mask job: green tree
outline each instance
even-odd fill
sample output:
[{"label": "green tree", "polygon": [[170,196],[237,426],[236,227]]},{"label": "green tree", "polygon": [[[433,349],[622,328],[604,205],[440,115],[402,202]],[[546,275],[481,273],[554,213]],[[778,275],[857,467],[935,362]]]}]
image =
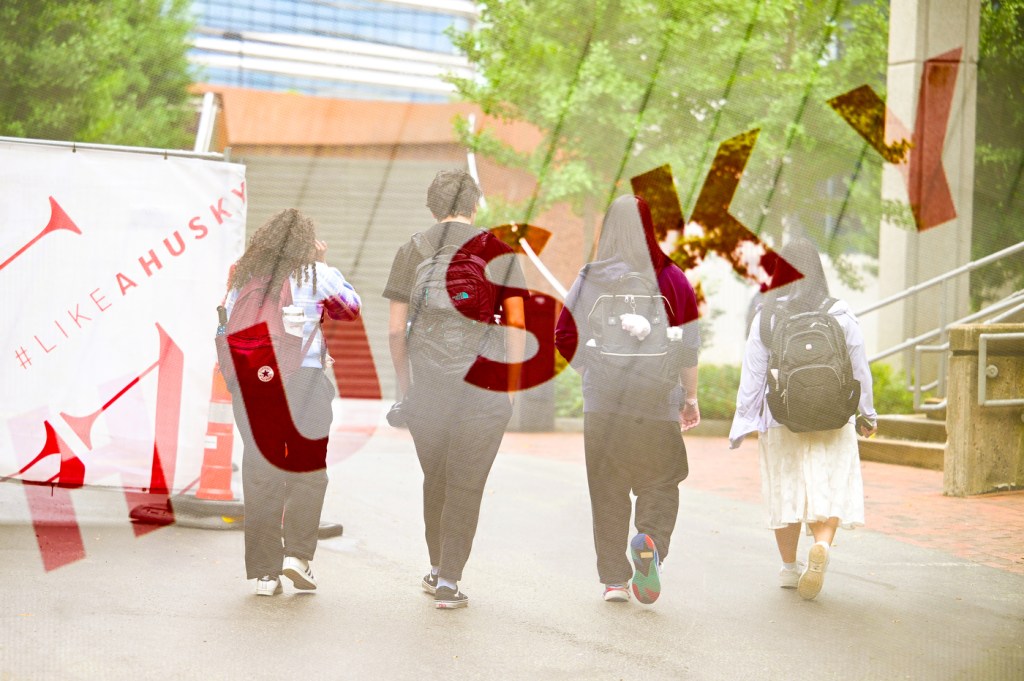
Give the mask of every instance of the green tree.
[{"label": "green tree", "polygon": [[[997,0],[983,3],[981,10],[979,49],[974,199],[974,221],[972,237],[973,257],[979,258],[1024,240],[1024,186],[1021,181],[1024,170],[1024,0]],[[973,274],[972,291],[976,305],[997,297],[1006,285],[1019,289],[1024,286],[1024,254],[1018,254],[995,265],[978,270]]]},{"label": "green tree", "polygon": [[0,7],[0,135],[169,148],[179,148],[189,142],[188,124],[192,115],[187,105],[190,79],[187,57],[189,29],[188,0],[66,0],[62,2],[41,2],[37,0],[5,0]]},{"label": "green tree", "polygon": [[502,207],[506,214],[489,216],[492,221],[527,220],[549,205],[566,200],[587,219],[598,215],[614,195],[628,190],[630,177],[666,163],[672,166],[684,213],[689,214],[720,142],[752,128],[762,129],[731,211],[755,233],[778,237],[785,225],[808,234],[836,258],[849,250],[876,252],[881,162],[826,104],[826,100],[867,82],[882,93],[886,66],[887,2],[776,0],[595,0],[584,4],[574,0],[490,0],[481,7],[481,22],[474,31],[452,34],[456,44],[478,69],[478,79],[452,79],[462,97],[480,105],[487,115],[530,122],[545,136],[535,153],[520,156],[488,134],[471,134],[464,123],[459,129],[465,141],[481,153],[509,166],[525,169],[538,179],[538,194],[524,205]]}]

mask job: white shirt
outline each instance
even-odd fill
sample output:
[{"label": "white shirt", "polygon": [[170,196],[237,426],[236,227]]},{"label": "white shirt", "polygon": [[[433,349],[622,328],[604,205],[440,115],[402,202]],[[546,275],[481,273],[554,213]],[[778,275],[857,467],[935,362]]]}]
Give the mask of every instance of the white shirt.
[{"label": "white shirt", "polygon": [[[358,318],[361,306],[360,298],[338,269],[316,261],[317,292],[314,296],[312,277],[299,286],[294,273],[290,278],[293,305],[301,307],[304,313],[303,346],[316,330],[322,314],[326,313],[333,320],[352,320]],[[322,332],[318,332],[302,361],[301,366],[318,368],[322,367],[320,358],[324,340]],[[229,316],[239,293],[239,289],[230,289],[225,304]]]},{"label": "white shirt", "polygon": [[[745,350],[735,412],[729,436],[730,440],[735,440],[753,431],[764,432],[769,428],[783,425],[774,419],[766,402],[767,386],[766,375],[769,358],[769,351],[760,338],[760,319],[762,312],[758,311],[753,318]],[[860,382],[861,391],[859,405],[859,413],[873,420],[878,418],[873,406],[872,379],[864,345],[864,339],[857,319],[845,301],[837,300],[829,311],[839,322],[844,332],[847,347],[849,351],[854,378]]]}]

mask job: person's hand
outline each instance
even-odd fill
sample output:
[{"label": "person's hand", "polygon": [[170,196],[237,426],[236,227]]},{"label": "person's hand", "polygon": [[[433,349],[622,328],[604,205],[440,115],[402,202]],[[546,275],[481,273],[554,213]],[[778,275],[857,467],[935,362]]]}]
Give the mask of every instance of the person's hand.
[{"label": "person's hand", "polygon": [[857,425],[857,431],[861,436],[865,438],[869,438],[875,435],[877,431],[877,424],[859,423]]},{"label": "person's hand", "polygon": [[328,247],[326,242],[321,240],[316,239],[314,240],[315,250],[315,261],[326,264],[326,252]]},{"label": "person's hand", "polygon": [[686,431],[691,429],[700,423],[700,413],[698,404],[695,399],[687,399],[684,403],[680,411],[680,420],[681,430]]},{"label": "person's hand", "polygon": [[858,415],[856,419],[856,429],[859,435],[866,438],[872,437],[877,431],[877,422],[862,415]]}]

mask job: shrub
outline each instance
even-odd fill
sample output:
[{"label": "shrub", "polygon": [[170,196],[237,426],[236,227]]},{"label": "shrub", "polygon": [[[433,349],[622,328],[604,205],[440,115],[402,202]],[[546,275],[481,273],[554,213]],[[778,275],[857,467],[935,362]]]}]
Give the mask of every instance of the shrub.
[{"label": "shrub", "polygon": [[871,364],[873,391],[873,400],[876,411],[880,414],[913,414],[913,394],[907,390],[903,373],[895,370],[889,365],[880,363]]},{"label": "shrub", "polygon": [[[702,417],[708,419],[731,419],[734,409],[736,394],[738,389],[740,368],[736,366],[701,365],[698,370],[699,381],[698,392]],[[581,386],[581,378],[577,372],[567,367],[555,377],[555,413],[557,417],[580,417],[583,413],[583,402]],[[564,367],[564,361],[559,357],[559,368]]]},{"label": "shrub", "polygon": [[735,405],[740,379],[740,367],[732,365],[708,365],[699,365],[698,372],[698,399],[702,419],[731,420],[735,410]]},{"label": "shrub", "polygon": [[[740,380],[741,367],[732,365],[709,365],[699,365],[698,374],[699,378],[698,395],[702,419],[731,420],[735,410],[735,402]],[[903,374],[894,370],[889,365],[878,363],[872,365],[874,407],[879,414],[913,414],[913,395],[905,388]],[[581,377],[573,369],[566,367],[555,379],[555,408],[557,417],[581,417],[583,413],[583,401],[581,387]],[[559,356],[560,366],[564,366],[564,361]]]},{"label": "shrub", "polygon": [[556,352],[556,367],[559,371],[555,378],[555,416],[571,418],[582,417],[583,413],[582,382],[581,376],[571,368],[560,354]]}]

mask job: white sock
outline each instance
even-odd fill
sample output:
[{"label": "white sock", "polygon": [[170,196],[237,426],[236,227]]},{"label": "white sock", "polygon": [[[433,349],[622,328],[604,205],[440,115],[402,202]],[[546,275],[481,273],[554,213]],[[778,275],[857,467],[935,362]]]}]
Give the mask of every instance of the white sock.
[{"label": "white sock", "polygon": [[783,567],[789,570],[792,570],[796,568],[798,564],[799,563],[795,561],[793,562],[783,562]]},{"label": "white sock", "polygon": [[438,577],[438,587],[447,587],[453,590],[457,590],[457,581],[451,580],[444,578]]},{"label": "white sock", "polygon": [[431,566],[430,572],[431,576],[437,577],[437,576],[439,572],[439,567],[435,566]]}]

